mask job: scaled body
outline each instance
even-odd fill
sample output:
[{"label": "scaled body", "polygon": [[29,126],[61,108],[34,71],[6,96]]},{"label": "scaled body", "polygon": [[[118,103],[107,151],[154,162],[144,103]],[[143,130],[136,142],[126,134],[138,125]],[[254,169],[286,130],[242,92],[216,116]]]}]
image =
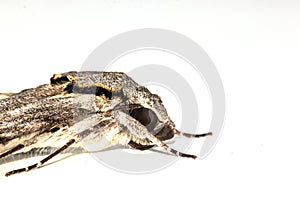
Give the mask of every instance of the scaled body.
[{"label": "scaled body", "polygon": [[68,73],[56,74],[50,79],[50,84],[41,85],[35,88],[24,90],[15,94],[3,94],[0,99],[0,159],[25,151],[30,151],[36,148],[40,148],[57,147],[57,151],[52,153],[38,164],[33,165],[23,169],[10,171],[7,175],[9,175],[36,168],[43,164],[53,157],[71,146],[78,146],[90,142],[97,142],[105,138],[113,145],[118,144],[129,146],[141,150],[149,149],[154,146],[158,146],[178,156],[191,157],[195,158],[195,156],[182,153],[175,150],[166,145],[163,141],[170,139],[176,134],[191,137],[199,137],[211,134],[194,135],[183,133],[175,129],[175,126],[169,117],[165,108],[159,96],[150,92],[147,88],[139,85],[124,73],[116,72],[66,72]]}]

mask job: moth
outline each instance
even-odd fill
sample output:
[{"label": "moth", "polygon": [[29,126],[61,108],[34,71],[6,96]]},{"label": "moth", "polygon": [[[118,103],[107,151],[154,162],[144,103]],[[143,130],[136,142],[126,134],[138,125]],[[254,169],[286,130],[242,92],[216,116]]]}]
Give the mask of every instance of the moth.
[{"label": "moth", "polygon": [[106,72],[86,71],[78,72],[72,71],[67,73],[55,74],[50,80],[50,84],[41,85],[35,88],[27,89],[17,93],[0,93],[0,161],[9,157],[13,158],[30,152],[36,156],[49,150],[45,158],[34,164],[26,167],[10,171],[5,174],[7,176],[39,168],[59,154],[72,149],[82,149],[83,144],[101,142],[104,138],[112,145],[120,144],[138,150],[146,150],[156,146],[174,156],[196,158],[196,156],[180,152],[170,147],[165,142],[176,135],[194,138],[212,135],[211,132],[200,134],[191,134],[182,132],[176,129],[175,125],[168,115],[160,97],[150,92],[147,88],[140,85],[124,73],[120,72]]}]

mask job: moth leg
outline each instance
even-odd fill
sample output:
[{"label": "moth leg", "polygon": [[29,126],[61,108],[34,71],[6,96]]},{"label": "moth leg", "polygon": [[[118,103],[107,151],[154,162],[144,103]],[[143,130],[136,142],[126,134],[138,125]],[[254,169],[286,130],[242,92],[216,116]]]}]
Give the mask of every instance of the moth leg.
[{"label": "moth leg", "polygon": [[9,172],[6,173],[5,176],[8,176],[19,173],[24,172],[30,171],[30,170],[38,168],[47,162],[54,157],[59,154],[70,146],[74,143],[75,143],[75,139],[71,139],[63,146],[50,155],[43,159],[39,162],[24,168],[16,169],[18,170],[13,170]]},{"label": "moth leg", "polygon": [[19,150],[20,150],[26,146],[22,144],[20,144],[18,145],[4,153],[0,155],[0,159],[10,155],[15,152]]},{"label": "moth leg", "polygon": [[[18,152],[14,154],[7,155],[3,160],[1,158],[0,161],[0,165],[8,163],[25,159],[40,156],[47,156],[51,154],[59,148],[53,147],[35,147],[25,152]],[[60,153],[65,154],[71,153],[74,154],[86,153],[86,151],[81,147],[70,147],[64,151]]]},{"label": "moth leg", "polygon": [[184,157],[197,158],[197,156],[195,155],[186,154],[176,150],[170,147],[158,138],[150,133],[145,126],[142,125],[139,121],[124,113],[120,111],[115,111],[113,114],[115,119],[124,130],[131,135],[133,141],[137,142],[137,141],[141,142],[139,144],[146,139],[150,140],[152,144],[157,146],[167,151],[168,152],[177,156]]},{"label": "moth leg", "polygon": [[172,148],[162,141],[150,133],[146,135],[148,136],[147,137],[151,142],[159,147],[163,148],[164,149],[168,152],[180,157],[187,157],[195,159],[198,157],[195,155],[194,155],[183,153]]}]

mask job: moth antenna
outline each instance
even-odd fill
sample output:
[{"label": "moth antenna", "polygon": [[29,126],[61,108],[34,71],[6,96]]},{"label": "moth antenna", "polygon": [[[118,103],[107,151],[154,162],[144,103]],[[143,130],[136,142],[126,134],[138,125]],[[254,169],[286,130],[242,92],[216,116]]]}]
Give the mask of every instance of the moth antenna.
[{"label": "moth antenna", "polygon": [[207,136],[211,136],[212,134],[212,132],[210,132],[199,134],[194,134],[182,132],[176,129],[174,123],[171,121],[166,123],[170,128],[173,132],[173,133],[177,135],[186,137],[191,138],[198,138]]},{"label": "moth antenna", "polygon": [[174,134],[181,136],[187,137],[190,138],[198,138],[212,135],[212,132],[205,133],[199,134],[194,134],[186,133],[179,131],[175,129],[174,132]]}]

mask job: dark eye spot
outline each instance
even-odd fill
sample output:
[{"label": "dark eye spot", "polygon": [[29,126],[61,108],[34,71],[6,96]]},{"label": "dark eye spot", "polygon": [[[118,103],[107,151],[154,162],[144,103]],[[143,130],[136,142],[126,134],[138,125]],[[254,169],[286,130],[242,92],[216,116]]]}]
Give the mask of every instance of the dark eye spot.
[{"label": "dark eye spot", "polygon": [[138,108],[135,108],[129,111],[130,116],[134,118],[140,122],[143,125],[150,131],[152,131],[154,128],[158,120],[157,116],[155,114],[152,110],[142,107]]},{"label": "dark eye spot", "polygon": [[[158,139],[162,141],[170,139],[175,136],[172,130],[169,126],[164,126],[156,133],[152,133],[152,132],[157,125],[158,123],[158,119],[156,115],[152,110],[142,107],[139,106],[141,105],[132,105],[131,104],[132,108],[129,112],[130,116],[136,119],[137,120],[148,129],[148,131],[155,135]],[[155,145],[143,145],[135,142],[131,140],[128,144],[133,148],[141,150],[146,150],[151,148]]]}]

